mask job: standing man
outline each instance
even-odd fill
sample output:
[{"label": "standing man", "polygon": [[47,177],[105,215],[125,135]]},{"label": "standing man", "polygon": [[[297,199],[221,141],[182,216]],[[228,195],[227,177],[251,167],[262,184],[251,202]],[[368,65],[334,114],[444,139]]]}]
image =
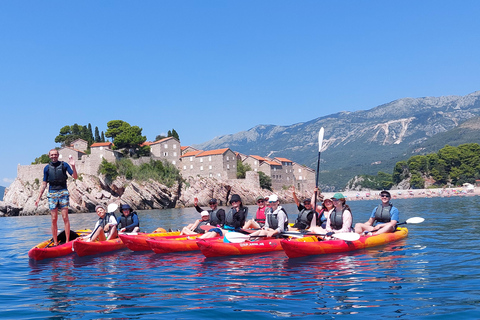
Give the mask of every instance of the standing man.
[{"label": "standing man", "polygon": [[69,160],[70,165],[67,163],[62,161],[58,161],[59,153],[56,149],[49,150],[49,157],[51,161],[44,169],[44,176],[39,196],[35,202],[36,208],[47,186],[47,182],[49,185],[49,190],[47,195],[49,208],[51,213],[52,223],[51,229],[54,243],[55,246],[58,245],[57,235],[58,231],[57,225],[58,215],[58,209],[60,208],[65,227],[66,241],[68,243],[70,236],[70,224],[68,215],[69,197],[69,193],[67,187],[67,172],[75,179],[77,178],[77,174],[74,160],[70,155]]},{"label": "standing man", "polygon": [[391,204],[391,196],[389,192],[384,190],[380,194],[381,199],[381,203],[378,207],[374,208],[371,215],[369,219],[366,223],[357,223],[355,226],[355,232],[360,234],[367,231],[370,235],[375,235],[387,232],[394,232],[396,229],[396,225],[399,220],[399,213],[398,209]]}]

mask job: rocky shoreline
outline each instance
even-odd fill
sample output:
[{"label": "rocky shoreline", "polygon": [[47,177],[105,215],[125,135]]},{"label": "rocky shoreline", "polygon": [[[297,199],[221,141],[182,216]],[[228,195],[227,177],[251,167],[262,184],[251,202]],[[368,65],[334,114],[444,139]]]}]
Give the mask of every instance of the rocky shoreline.
[{"label": "rocky shoreline", "polygon": [[[190,177],[181,183],[168,187],[157,182],[153,181],[144,182],[130,181],[120,177],[108,184],[103,177],[83,175],[81,179],[74,180],[70,178],[68,183],[70,194],[70,213],[93,212],[96,204],[127,203],[136,210],[162,209],[170,208],[193,207],[193,201],[196,196],[199,200],[199,206],[208,206],[209,199],[214,198],[218,199],[221,205],[227,205],[227,195],[240,194],[245,205],[254,205],[258,195],[267,196],[273,193],[278,195],[281,203],[294,203],[292,192],[286,189],[273,192],[263,189],[253,180],[218,180],[214,178]],[[14,216],[45,215],[49,214],[46,196],[46,191],[37,209],[34,204],[39,191],[39,184],[26,182],[16,179],[5,192],[4,201],[0,201],[0,216]],[[465,196],[480,195],[480,188],[456,188],[442,189],[389,190],[393,199],[436,197]],[[348,201],[374,200],[379,198],[380,191],[344,191],[342,193]],[[310,198],[311,194],[296,192],[299,199]],[[323,193],[323,197],[332,197],[334,192]]]}]

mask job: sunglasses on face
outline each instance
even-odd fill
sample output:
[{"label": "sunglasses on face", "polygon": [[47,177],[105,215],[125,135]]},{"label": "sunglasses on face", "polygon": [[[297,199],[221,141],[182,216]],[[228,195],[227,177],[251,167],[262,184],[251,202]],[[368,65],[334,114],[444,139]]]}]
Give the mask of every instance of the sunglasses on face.
[{"label": "sunglasses on face", "polygon": [[390,197],[386,195],[382,195],[379,197],[384,198],[390,198]]}]

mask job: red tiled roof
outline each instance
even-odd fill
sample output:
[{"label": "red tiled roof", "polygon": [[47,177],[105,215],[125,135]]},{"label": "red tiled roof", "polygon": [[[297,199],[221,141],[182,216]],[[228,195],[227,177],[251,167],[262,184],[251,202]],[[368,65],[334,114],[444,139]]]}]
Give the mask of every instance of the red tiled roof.
[{"label": "red tiled roof", "polygon": [[144,142],[140,145],[141,147],[144,146],[149,146],[153,143],[150,141],[146,141]]},{"label": "red tiled roof", "polygon": [[273,161],[267,160],[264,162],[270,165],[281,166],[281,163],[280,163]]},{"label": "red tiled roof", "polygon": [[176,139],[173,137],[168,137],[161,139],[151,143],[151,145],[161,143],[171,139]]},{"label": "red tiled roof", "polygon": [[100,143],[95,143],[90,146],[91,147],[96,147],[107,146],[111,146],[114,144],[111,142],[102,142]]},{"label": "red tiled roof", "polygon": [[260,156],[254,155],[249,156],[257,160],[262,161],[267,161],[267,159]]},{"label": "red tiled roof", "polygon": [[291,163],[294,162],[290,160],[285,158],[278,157],[274,158],[282,162],[287,162]]},{"label": "red tiled roof", "polygon": [[188,146],[182,146],[180,147],[182,151],[190,147]]},{"label": "red tiled roof", "polygon": [[193,150],[195,151],[191,151],[186,153],[181,156],[181,158],[185,157],[196,156],[198,154],[204,152],[201,150]]},{"label": "red tiled roof", "polygon": [[218,149],[206,151],[201,152],[203,153],[197,154],[197,157],[200,157],[212,155],[221,155],[225,153],[230,148],[221,148],[223,149]]}]

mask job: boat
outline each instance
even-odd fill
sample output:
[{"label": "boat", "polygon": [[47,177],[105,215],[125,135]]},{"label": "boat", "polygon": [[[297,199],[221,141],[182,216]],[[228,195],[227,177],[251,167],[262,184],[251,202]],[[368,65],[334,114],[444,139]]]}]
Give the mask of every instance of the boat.
[{"label": "boat", "polygon": [[[201,234],[194,235],[189,235],[173,236],[163,237],[149,238],[146,240],[151,249],[156,253],[167,253],[187,251],[194,251],[199,250],[197,243],[197,238],[201,236]],[[212,239],[219,239],[224,237],[214,237],[216,238],[205,239],[209,241]]]},{"label": "boat", "polygon": [[370,236],[361,236],[359,240],[351,241],[347,241],[338,239],[328,240],[321,240],[316,236],[308,236],[300,238],[285,239],[281,241],[281,245],[289,258],[295,258],[313,255],[336,253],[358,250],[381,245],[407,237],[408,233],[408,228],[398,228],[394,233],[386,233]]},{"label": "boat", "polygon": [[211,257],[216,257],[236,255],[242,255],[264,253],[274,251],[279,251],[283,250],[281,244],[281,239],[271,238],[266,238],[262,240],[253,241],[247,240],[243,242],[235,243],[225,243],[222,237],[214,240],[206,239],[201,239],[197,240],[197,244],[204,256],[208,258]]},{"label": "boat", "polygon": [[28,254],[29,258],[37,261],[50,258],[54,258],[67,255],[73,253],[72,246],[73,241],[79,237],[87,234],[91,232],[91,230],[79,230],[75,231],[70,231],[70,242],[65,242],[66,240],[65,231],[60,232],[57,237],[59,245],[53,247],[53,238],[42,242],[37,245],[29,250]]},{"label": "boat", "polygon": [[153,239],[159,237],[177,236],[180,235],[180,231],[175,231],[173,232],[159,232],[147,233],[129,234],[127,233],[123,234],[119,234],[119,236],[122,241],[130,250],[135,251],[146,251],[151,249],[149,245],[146,240],[149,238]]},{"label": "boat", "polygon": [[78,238],[73,241],[73,249],[79,257],[109,252],[121,249],[126,248],[126,245],[122,241],[122,240],[118,238],[109,240],[101,241],[86,241],[82,238]]}]

